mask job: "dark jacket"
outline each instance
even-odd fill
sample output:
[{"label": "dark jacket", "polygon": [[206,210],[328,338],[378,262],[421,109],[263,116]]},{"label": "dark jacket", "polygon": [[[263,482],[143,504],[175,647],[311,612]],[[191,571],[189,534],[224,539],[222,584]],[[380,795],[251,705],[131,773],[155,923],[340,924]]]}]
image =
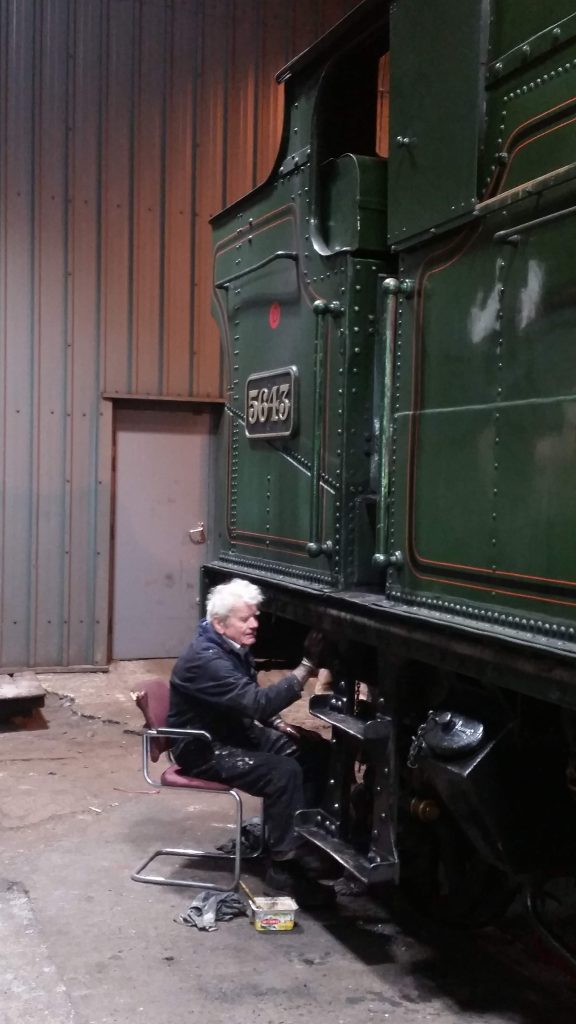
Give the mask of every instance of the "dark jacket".
[{"label": "dark jacket", "polygon": [[[301,697],[302,685],[295,675],[290,674],[264,689],[258,685],[252,656],[246,651],[237,651],[204,619],[199,625],[196,637],[174,666],[170,681],[170,707],[168,722],[171,727],[201,729],[211,734],[215,744],[254,749],[256,743],[254,735],[255,721],[264,723]],[[204,740],[178,740],[173,749],[176,758],[186,743],[186,765],[197,759],[198,766],[210,760],[212,752]]]}]

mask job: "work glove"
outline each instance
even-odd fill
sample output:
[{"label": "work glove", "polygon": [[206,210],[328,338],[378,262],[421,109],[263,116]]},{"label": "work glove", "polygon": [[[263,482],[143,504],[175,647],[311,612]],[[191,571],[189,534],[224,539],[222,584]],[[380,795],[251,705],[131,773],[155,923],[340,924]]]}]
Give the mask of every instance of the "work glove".
[{"label": "work glove", "polygon": [[318,668],[321,663],[325,644],[323,634],[318,631],[310,631],[307,635],[304,642],[303,656],[314,668]]}]

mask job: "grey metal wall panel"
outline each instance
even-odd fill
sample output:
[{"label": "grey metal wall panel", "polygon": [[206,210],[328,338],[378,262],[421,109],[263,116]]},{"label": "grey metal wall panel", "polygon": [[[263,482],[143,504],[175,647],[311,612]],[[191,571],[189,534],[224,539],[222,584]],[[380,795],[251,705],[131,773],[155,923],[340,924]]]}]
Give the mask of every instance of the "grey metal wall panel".
[{"label": "grey metal wall panel", "polygon": [[110,508],[112,464],[112,408],[101,394],[185,398],[219,398],[221,389],[218,341],[211,315],[211,239],[208,217],[264,178],[276,153],[282,120],[282,92],[273,81],[275,71],[356,3],[352,0],[159,0],[0,0],[0,667],[102,664],[108,655]]},{"label": "grey metal wall panel", "polygon": [[67,81],[60,69],[68,64],[67,30],[68,10],[57,0],[47,0],[39,10],[39,38],[50,40],[40,64],[36,66],[36,94],[37,122],[36,137],[37,167],[35,195],[35,295],[34,352],[36,403],[35,441],[32,454],[32,514],[31,555],[36,568],[33,599],[31,603],[31,659],[34,663],[39,653],[46,664],[59,664],[63,657],[63,630],[66,557],[61,557],[66,496],[66,443],[67,423],[65,395],[68,358],[62,339],[66,335],[67,317],[67,131]]},{"label": "grey metal wall panel", "polygon": [[[260,17],[259,4],[252,0],[247,0],[240,6],[235,4],[231,12],[230,37],[227,84],[229,101],[226,140],[226,146],[229,157],[226,162],[226,202],[232,196],[242,195],[250,190],[255,182],[255,170],[254,166],[256,115],[255,101],[258,66],[257,61]],[[246,61],[246,54],[252,54],[252,60]]]},{"label": "grey metal wall panel", "polygon": [[270,68],[278,70],[301,50],[303,36],[310,42],[315,38],[316,19],[313,13],[313,26],[310,21],[315,5],[293,5],[287,22],[286,5],[280,0],[272,0],[266,11],[266,20],[260,39],[260,72],[258,81],[257,128],[256,142],[257,150],[257,161],[255,184],[266,179],[279,148],[284,106],[284,89],[267,85]]},{"label": "grey metal wall panel", "polygon": [[194,385],[191,349],[195,291],[194,281],[195,257],[193,241],[196,228],[195,207],[195,194],[197,178],[197,147],[192,130],[197,118],[198,70],[200,47],[200,9],[195,7],[192,12],[180,6],[174,9],[168,44],[166,107],[165,225],[164,234],[163,305],[164,344],[161,387],[162,393],[180,397],[192,392]]},{"label": "grey metal wall panel", "polygon": [[99,436],[99,378],[100,194],[102,15],[106,5],[95,0],[75,5],[72,42],[74,55],[72,129],[69,151],[69,176],[71,196],[68,230],[70,261],[68,294],[69,306],[68,337],[70,397],[70,525],[68,614],[69,628],[67,662],[73,664],[92,659],[95,607],[94,600],[96,505],[96,471]]},{"label": "grey metal wall panel", "polygon": [[104,111],[102,164],[102,341],[104,349],[104,389],[127,394],[131,388],[132,334],[132,304],[131,300],[133,231],[132,210],[133,183],[132,178],[134,121],[133,116],[133,84],[135,60],[134,5],[130,3],[112,3],[109,9],[106,31],[106,80],[104,86]]},{"label": "grey metal wall panel", "polygon": [[31,455],[35,438],[34,337],[33,307],[35,299],[34,249],[34,161],[35,139],[32,113],[34,108],[35,24],[34,6],[13,0],[4,6],[2,53],[2,107],[4,122],[2,145],[2,184],[0,220],[2,227],[2,341],[3,359],[2,404],[4,436],[2,450],[2,648],[8,661],[20,664],[27,662],[30,640],[30,612],[32,601],[33,572],[31,546],[33,506],[30,497],[33,484]]},{"label": "grey metal wall panel", "polygon": [[165,6],[150,0],[141,3],[139,28],[140,40],[137,69],[135,108],[134,266],[134,312],[133,335],[135,346],[131,391],[143,395],[161,394],[161,368],[163,341],[161,269],[163,254],[165,167],[164,152],[167,11]]},{"label": "grey metal wall panel", "polygon": [[199,393],[209,395],[214,385],[220,393],[218,342],[216,330],[204,298],[212,292],[212,247],[209,217],[226,203],[226,180],[228,157],[226,144],[228,117],[228,95],[227,86],[229,41],[231,32],[230,5],[224,0],[214,0],[209,12],[205,6],[202,15],[202,45],[200,57],[195,138],[197,149],[197,179],[195,197],[195,292],[193,334],[192,373]]}]

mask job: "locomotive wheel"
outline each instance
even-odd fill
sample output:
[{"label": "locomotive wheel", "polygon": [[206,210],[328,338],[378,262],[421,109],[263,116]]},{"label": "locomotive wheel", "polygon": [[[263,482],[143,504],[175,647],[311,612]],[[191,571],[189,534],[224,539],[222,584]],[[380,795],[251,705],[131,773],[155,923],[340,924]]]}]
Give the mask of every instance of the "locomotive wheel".
[{"label": "locomotive wheel", "polygon": [[406,825],[402,838],[400,852],[401,873],[400,882],[402,890],[408,900],[419,912],[441,924],[463,928],[474,928],[486,926],[504,914],[516,892],[504,873],[483,859],[457,823],[443,810],[441,817],[435,822],[423,823],[411,819]]}]

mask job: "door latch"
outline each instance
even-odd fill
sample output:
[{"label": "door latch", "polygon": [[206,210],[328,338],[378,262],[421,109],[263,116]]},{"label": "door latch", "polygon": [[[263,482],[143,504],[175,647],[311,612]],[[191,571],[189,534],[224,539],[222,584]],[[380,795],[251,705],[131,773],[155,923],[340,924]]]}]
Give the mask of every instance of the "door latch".
[{"label": "door latch", "polygon": [[188,535],[191,543],[198,545],[206,543],[206,535],[204,523],[200,522],[193,528],[188,531]]}]

